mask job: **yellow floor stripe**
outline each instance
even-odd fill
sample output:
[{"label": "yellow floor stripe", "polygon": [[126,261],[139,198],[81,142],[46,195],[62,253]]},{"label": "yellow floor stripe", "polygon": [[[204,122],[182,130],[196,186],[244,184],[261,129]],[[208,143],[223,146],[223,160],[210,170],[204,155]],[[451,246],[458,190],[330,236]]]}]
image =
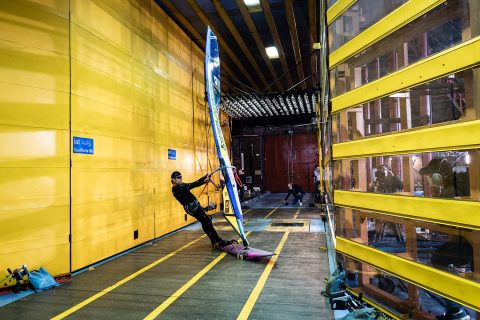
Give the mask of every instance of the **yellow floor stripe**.
[{"label": "yellow floor stripe", "polygon": [[300,209],[299,207],[295,214],[293,218],[293,219],[297,219],[298,215],[300,211]]},{"label": "yellow floor stripe", "polygon": [[67,310],[56,316],[50,319],[55,320],[62,319],[71,314],[75,312],[99,298],[118,287],[127,282],[131,280],[171,257],[177,253],[185,249],[198,241],[207,235],[202,235],[202,236],[194,240],[174,251],[156,261],[125,278],[119,281],[113,285],[99,292],[93,296],[87,299]]},{"label": "yellow floor stripe", "polygon": [[254,209],[249,209],[242,214],[245,214],[253,210]]},{"label": "yellow floor stripe", "polygon": [[276,211],[279,207],[278,205],[277,207],[276,207],[267,214],[264,219],[266,219]]},{"label": "yellow floor stripe", "polygon": [[[165,301],[148,315],[144,320],[148,320],[155,319],[159,315],[193,285],[221,260],[228,254],[225,252],[223,252],[204,268],[173,294]],[[246,235],[248,236],[251,232],[248,232]],[[238,239],[239,242],[242,239]]]},{"label": "yellow floor stripe", "polygon": [[240,320],[247,320],[261,292],[272,269],[288,237],[289,232],[285,232],[280,242],[275,251],[276,255],[272,256],[267,265],[265,269],[259,279],[255,287],[247,300],[247,301],[239,315],[237,319]]},{"label": "yellow floor stripe", "polygon": [[198,273],[172,295],[164,302],[148,315],[144,320],[149,320],[154,319],[161,313],[177,299],[187,290],[193,285],[221,260],[228,254],[226,252],[222,252],[222,253]]}]

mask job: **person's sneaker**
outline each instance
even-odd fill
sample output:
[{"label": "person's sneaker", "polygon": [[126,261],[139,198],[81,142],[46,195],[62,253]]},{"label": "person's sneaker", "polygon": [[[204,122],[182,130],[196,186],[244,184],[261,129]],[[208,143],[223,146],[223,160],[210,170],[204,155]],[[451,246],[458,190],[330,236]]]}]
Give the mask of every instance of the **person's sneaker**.
[{"label": "person's sneaker", "polygon": [[299,202],[299,205],[302,206],[302,202]]},{"label": "person's sneaker", "polygon": [[470,317],[464,309],[460,307],[452,310],[448,310],[443,316],[437,317],[437,319],[448,320],[468,320],[472,319]]}]

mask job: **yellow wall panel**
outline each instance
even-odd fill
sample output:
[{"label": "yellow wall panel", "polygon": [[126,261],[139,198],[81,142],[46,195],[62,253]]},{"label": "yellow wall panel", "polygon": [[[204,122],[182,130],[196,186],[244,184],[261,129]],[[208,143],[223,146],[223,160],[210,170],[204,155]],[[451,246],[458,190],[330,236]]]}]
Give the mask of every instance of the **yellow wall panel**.
[{"label": "yellow wall panel", "polygon": [[69,15],[69,1],[61,0],[14,0],[10,1],[19,4],[24,5],[36,10],[43,11],[68,19]]},{"label": "yellow wall panel", "polygon": [[0,126],[0,167],[67,167],[69,162],[68,155],[69,146],[68,135],[68,131],[44,128],[35,128],[11,126]]},{"label": "yellow wall panel", "polygon": [[[45,245],[44,241],[50,241],[54,240],[50,235],[55,234],[62,239],[59,241],[53,241],[53,245],[64,244],[68,243],[69,225],[68,221],[69,217],[69,206],[68,205],[51,206],[43,208],[30,208],[6,211],[4,206],[0,212],[1,221],[0,228],[0,241],[4,244],[0,248],[0,254],[12,253],[20,251],[19,243],[26,243],[30,241],[30,245],[38,249]],[[20,250],[29,250],[28,246]]]},{"label": "yellow wall panel", "polygon": [[103,39],[107,42],[131,55],[135,59],[143,63],[151,62],[152,50],[153,50],[146,40],[141,37],[121,22],[111,15],[100,6],[101,1],[83,1],[75,0],[72,6],[72,22],[81,26],[95,35]]},{"label": "yellow wall panel", "polygon": [[68,2],[48,1],[0,1],[0,101],[2,105],[0,116],[0,269],[16,268],[24,264],[33,269],[43,266],[55,275],[70,272],[69,219],[70,210],[69,151],[69,67]]},{"label": "yellow wall panel", "polygon": [[[139,239],[135,240],[138,244],[153,238],[153,221],[149,221],[153,218],[153,199],[152,195],[143,195],[136,197],[125,197],[102,201],[72,205],[72,214],[81,222],[76,224],[72,229],[72,242],[78,242],[91,237],[94,238],[102,234],[111,232],[120,229],[131,229],[130,233],[126,235],[128,239],[132,240],[131,246],[134,245],[133,230],[139,230]],[[138,227],[144,227],[144,222],[147,222],[147,228],[141,229]],[[113,220],[110,212],[115,212],[115,217]],[[138,241],[143,239],[140,243]]]},{"label": "yellow wall panel", "polygon": [[[128,139],[136,141],[149,142],[153,143],[154,139],[155,129],[154,124],[149,117],[104,104],[85,98],[77,96],[72,96],[72,126],[79,131],[78,135],[82,135],[81,132],[94,132],[99,135],[124,139]],[[123,153],[124,146],[133,142],[119,142],[121,145],[118,151]],[[98,148],[99,152],[103,151],[103,148]]]},{"label": "yellow wall panel", "polygon": [[0,210],[11,210],[31,208],[44,208],[69,205],[69,191],[68,168],[44,168],[0,168]]},{"label": "yellow wall panel", "polygon": [[64,72],[68,70],[68,58],[51,51],[46,51],[35,48],[24,47],[24,44],[15,44],[3,41],[0,41],[0,81],[3,82],[53,90],[68,92],[69,88],[69,84],[68,73]]},{"label": "yellow wall panel", "polygon": [[152,111],[152,99],[148,92],[131,84],[122,81],[102,72],[100,72],[78,61],[72,60],[72,95],[77,95],[122,109],[148,116]]},{"label": "yellow wall panel", "polygon": [[71,41],[72,58],[80,62],[79,67],[83,67],[83,63],[87,65],[95,72],[101,71],[103,73],[107,74],[111,77],[140,89],[150,92],[153,88],[152,79],[153,74],[151,69],[147,68],[141,63],[132,59],[131,55],[113,46],[102,39],[92,34],[83,28],[73,24],[72,27],[72,43]]},{"label": "yellow wall panel", "polygon": [[[103,201],[125,197],[140,196],[153,192],[153,185],[152,170],[112,169],[103,169],[99,168],[93,169],[84,169],[74,166],[72,169],[72,205],[82,203]],[[113,220],[115,212],[111,212]],[[83,223],[80,221],[73,221],[76,223]]]},{"label": "yellow wall panel", "polygon": [[[0,1],[0,40],[0,100],[7,106],[0,111],[0,220],[6,228],[0,227],[0,268],[17,267],[25,262],[31,269],[43,265],[53,274],[70,272],[175,230],[195,221],[193,217],[188,216],[171,194],[170,172],[180,170],[189,182],[219,167],[204,98],[203,52],[192,44],[191,40],[159,7],[153,0],[43,0],[21,1]],[[74,136],[94,139],[94,155],[72,153],[71,141]],[[220,204],[219,193],[210,186],[202,192],[202,186],[193,191],[204,205],[213,200]],[[177,160],[168,160],[168,148],[177,150]],[[133,239],[134,230],[139,231],[139,239]],[[25,220],[37,222],[22,226]],[[73,242],[69,244],[70,225]]]},{"label": "yellow wall panel", "polygon": [[[38,9],[41,7],[48,9],[49,3],[33,6],[31,1],[18,1],[4,0],[0,2],[0,39],[18,50],[24,48],[34,48],[45,52],[54,52],[60,55],[68,56],[68,17],[62,17]],[[61,9],[63,11],[68,2],[63,1]],[[41,59],[42,55],[37,58]]]},{"label": "yellow wall panel", "polygon": [[69,93],[65,92],[7,83],[3,83],[0,87],[0,95],[3,106],[0,109],[0,123],[8,125],[18,125],[30,127],[64,129],[68,130],[69,126],[68,117],[69,119]]},{"label": "yellow wall panel", "polygon": [[[10,252],[4,254],[0,254],[0,266],[5,269],[14,267],[17,268],[24,264],[31,270],[39,268],[41,266],[45,267],[51,274],[56,275],[69,273],[70,267],[70,260],[69,258],[70,246],[68,242],[68,234],[67,237],[62,237],[62,244],[60,241],[54,242],[50,245],[44,245],[40,248],[34,246],[34,244],[39,242],[38,240],[32,241],[26,246],[24,251]],[[45,243],[42,239],[43,245]]]},{"label": "yellow wall panel", "polygon": [[[87,265],[118,253],[132,247],[144,243],[152,238],[147,236],[140,238],[141,234],[139,231],[139,239],[134,241],[133,240],[132,226],[125,226],[124,228],[114,229],[102,234],[96,233],[94,236],[78,242],[72,242],[72,264],[72,270],[77,270]],[[138,230],[147,230],[153,222],[146,219],[139,219],[138,222]]]}]

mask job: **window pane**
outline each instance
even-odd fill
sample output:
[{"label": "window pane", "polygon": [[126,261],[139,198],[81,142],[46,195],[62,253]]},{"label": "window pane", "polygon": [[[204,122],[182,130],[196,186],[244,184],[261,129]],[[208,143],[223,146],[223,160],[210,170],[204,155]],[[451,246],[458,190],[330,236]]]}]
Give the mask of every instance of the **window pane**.
[{"label": "window pane", "polygon": [[[480,33],[480,28],[470,24],[477,20],[475,10],[470,10],[471,3],[479,0],[455,0],[448,1],[432,10],[385,38],[331,70],[331,89],[332,97],[340,95],[386,75],[446,49],[471,39]],[[333,43],[340,42],[334,38]],[[474,6],[479,6],[475,2]]]},{"label": "window pane", "polygon": [[382,156],[359,159],[339,160],[334,161],[334,189],[353,190],[357,191],[437,198],[441,198],[480,201],[479,170],[478,165],[480,157],[479,149],[457,151],[447,151],[397,156]]}]

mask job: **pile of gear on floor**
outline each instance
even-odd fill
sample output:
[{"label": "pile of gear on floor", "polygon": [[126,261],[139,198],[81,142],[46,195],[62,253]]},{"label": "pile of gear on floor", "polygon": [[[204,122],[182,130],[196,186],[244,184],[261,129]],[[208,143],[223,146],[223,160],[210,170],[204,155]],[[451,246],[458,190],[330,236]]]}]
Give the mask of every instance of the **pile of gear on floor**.
[{"label": "pile of gear on floor", "polygon": [[[14,269],[13,271],[8,267],[6,276],[2,282],[4,288],[6,288],[15,293],[32,289],[38,292],[44,291],[54,287],[59,286],[53,277],[45,268],[41,267],[37,270],[29,271],[26,265],[22,265],[22,267]],[[13,281],[13,285],[11,284]]]},{"label": "pile of gear on floor", "polygon": [[340,264],[337,268],[331,275],[329,279],[325,279],[325,288],[322,292],[323,295],[329,298],[330,305],[332,310],[345,310],[349,313],[339,319],[347,320],[364,319],[373,319],[385,320],[392,319],[382,312],[370,306],[362,300],[363,296],[361,292],[357,298],[346,291],[345,278],[345,272]]},{"label": "pile of gear on floor", "polygon": [[[325,278],[325,289],[321,292],[324,296],[328,297],[332,310],[342,310],[347,314],[342,317],[337,317],[336,319],[350,320],[361,319],[379,319],[386,320],[392,318],[371,306],[363,300],[363,294],[359,293],[356,297],[347,290],[347,285],[351,277],[347,276],[342,266],[339,263],[336,269],[329,278]],[[445,303],[447,300],[425,290],[425,294],[434,300],[447,311],[443,314],[435,317],[439,320],[467,320],[472,319],[462,307],[458,307],[456,303]],[[384,275],[378,276],[378,288],[392,294],[396,286],[393,280]],[[406,286],[400,280],[399,285],[404,287],[403,290],[407,291]]]}]

